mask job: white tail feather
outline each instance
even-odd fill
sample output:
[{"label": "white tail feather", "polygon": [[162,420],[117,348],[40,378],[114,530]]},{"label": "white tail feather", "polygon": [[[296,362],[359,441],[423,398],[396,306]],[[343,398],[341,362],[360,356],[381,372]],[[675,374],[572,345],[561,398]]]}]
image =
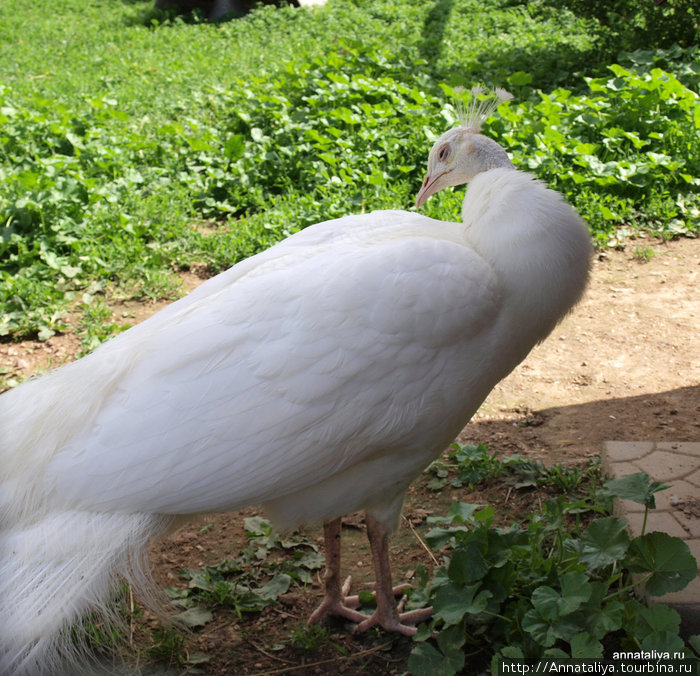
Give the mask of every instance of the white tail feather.
[{"label": "white tail feather", "polygon": [[170,520],[159,515],[119,513],[104,514],[75,511],[62,511],[49,514],[30,524],[19,524],[1,533],[0,550],[4,553],[0,570],[0,674],[61,674],[71,672],[83,651],[79,639],[73,641],[69,635],[71,628],[87,611],[95,611],[108,621],[114,620],[111,604],[111,592],[121,574],[140,589],[145,578],[141,555],[150,537],[165,530]]}]

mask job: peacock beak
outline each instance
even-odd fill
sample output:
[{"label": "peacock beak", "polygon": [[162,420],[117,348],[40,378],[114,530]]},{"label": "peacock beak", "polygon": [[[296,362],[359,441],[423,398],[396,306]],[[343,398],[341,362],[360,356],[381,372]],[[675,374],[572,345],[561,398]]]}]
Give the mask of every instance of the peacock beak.
[{"label": "peacock beak", "polygon": [[416,206],[417,208],[426,202],[429,197],[427,190],[431,182],[431,178],[428,173],[425,178],[420,190],[419,191],[416,198]]},{"label": "peacock beak", "polygon": [[416,199],[416,207],[419,207],[427,201],[433,194],[437,192],[445,186],[440,180],[452,170],[447,170],[435,176],[431,176],[431,174],[427,174],[421,188],[418,193]]}]

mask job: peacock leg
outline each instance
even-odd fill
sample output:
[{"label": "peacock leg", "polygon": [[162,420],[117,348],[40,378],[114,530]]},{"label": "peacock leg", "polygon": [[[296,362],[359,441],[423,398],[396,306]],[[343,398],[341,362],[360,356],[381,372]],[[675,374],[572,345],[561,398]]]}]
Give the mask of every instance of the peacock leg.
[{"label": "peacock leg", "polygon": [[376,578],[375,591],[377,606],[376,611],[369,617],[362,620],[355,629],[355,632],[361,632],[378,625],[387,631],[393,631],[412,636],[418,630],[412,625],[427,619],[432,616],[432,608],[421,609],[407,612],[401,612],[406,598],[401,600],[397,606],[394,599],[396,593],[406,587],[406,585],[394,588],[392,584],[388,545],[390,530],[370,515],[366,513],[367,532],[374,562]]},{"label": "peacock leg", "polygon": [[326,568],[324,573],[325,591],[325,597],[322,602],[309,618],[309,623],[319,623],[325,615],[338,616],[354,622],[361,622],[368,617],[350,607],[354,603],[350,600],[346,601],[346,596],[349,589],[350,578],[348,578],[341,588],[340,579],[341,537],[341,520],[339,518],[324,524],[324,540],[326,559]]}]

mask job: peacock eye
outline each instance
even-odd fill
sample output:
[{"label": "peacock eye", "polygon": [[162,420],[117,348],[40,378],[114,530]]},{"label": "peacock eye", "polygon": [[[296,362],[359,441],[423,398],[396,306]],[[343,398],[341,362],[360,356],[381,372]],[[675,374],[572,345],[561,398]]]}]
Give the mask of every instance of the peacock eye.
[{"label": "peacock eye", "polygon": [[440,150],[438,156],[440,161],[445,161],[449,155],[450,151],[449,150],[449,146],[445,145]]}]

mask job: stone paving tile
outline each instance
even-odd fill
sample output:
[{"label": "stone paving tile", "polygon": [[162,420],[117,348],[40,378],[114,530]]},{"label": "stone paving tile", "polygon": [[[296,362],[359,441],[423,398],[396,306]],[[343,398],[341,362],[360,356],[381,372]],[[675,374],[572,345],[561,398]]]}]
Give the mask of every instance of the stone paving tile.
[{"label": "stone paving tile", "polygon": [[[656,494],[656,509],[649,512],[646,531],[662,531],[681,538],[687,543],[693,555],[700,563],[700,442],[639,442],[609,441],[604,443],[602,458],[604,473],[616,477],[641,471],[645,472],[653,479],[670,485],[669,489]],[[682,617],[682,629],[689,633],[700,633],[700,575],[682,591],[659,597],[649,597],[647,601],[665,603],[675,608]],[[615,514],[627,520],[632,536],[640,535],[644,510],[643,506],[629,501],[617,500],[615,506]]]}]

